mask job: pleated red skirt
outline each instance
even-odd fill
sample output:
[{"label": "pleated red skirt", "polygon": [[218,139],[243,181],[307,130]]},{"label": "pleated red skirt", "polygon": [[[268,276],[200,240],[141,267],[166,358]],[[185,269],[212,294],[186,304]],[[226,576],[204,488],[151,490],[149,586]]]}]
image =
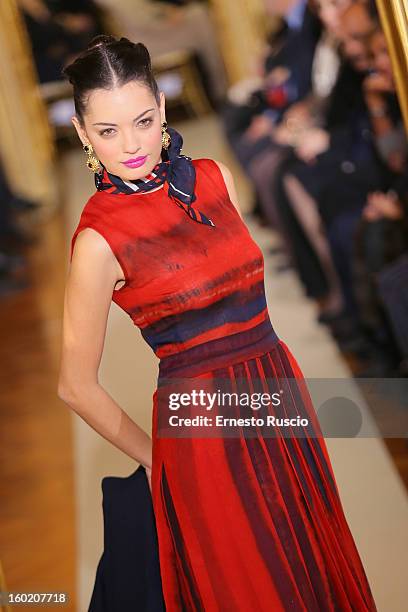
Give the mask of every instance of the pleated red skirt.
[{"label": "pleated red skirt", "polygon": [[185,360],[180,356],[161,364],[161,377],[194,377],[196,382],[222,379],[249,392],[261,385],[272,393],[288,381],[292,382],[283,402],[283,413],[309,417],[314,435],[298,436],[240,435],[233,437],[166,437],[161,434],[158,394],[159,389],[153,394],[153,446],[152,492],[159,547],[160,569],[167,612],[278,612],[282,611],[327,612],[375,611],[376,607],[360,557],[345,517],[327,450],[301,370],[285,343],[275,338],[266,351],[263,344],[252,344],[249,358],[244,358],[235,351],[233,359],[224,352],[212,357],[214,368],[208,368],[207,357],[200,346],[199,361],[191,353]]}]

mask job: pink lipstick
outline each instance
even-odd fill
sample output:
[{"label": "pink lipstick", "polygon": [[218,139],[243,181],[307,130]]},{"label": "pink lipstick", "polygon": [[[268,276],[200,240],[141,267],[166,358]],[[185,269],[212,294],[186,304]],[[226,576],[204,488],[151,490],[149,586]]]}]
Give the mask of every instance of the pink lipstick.
[{"label": "pink lipstick", "polygon": [[126,167],[131,168],[137,168],[143,165],[147,159],[147,155],[145,156],[138,157],[136,158],[132,158],[122,162]]}]

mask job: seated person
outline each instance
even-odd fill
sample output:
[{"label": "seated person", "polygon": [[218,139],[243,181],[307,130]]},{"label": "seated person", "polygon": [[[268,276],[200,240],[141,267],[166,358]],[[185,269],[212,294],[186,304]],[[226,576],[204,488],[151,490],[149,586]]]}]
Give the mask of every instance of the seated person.
[{"label": "seated person", "polygon": [[24,17],[30,40],[40,83],[50,82],[63,79],[62,70],[65,64],[73,60],[75,55],[83,49],[93,37],[102,32],[101,16],[95,4],[90,0],[29,0],[18,0],[18,5]]},{"label": "seated person", "polygon": [[[337,39],[340,22],[340,16],[345,7],[350,6],[353,0],[320,0],[317,4],[316,11],[323,27],[313,58],[310,91],[301,101],[293,103],[285,112],[280,122],[271,126],[265,123],[265,134],[266,138],[265,147],[258,155],[254,155],[248,167],[248,172],[255,186],[259,199],[259,203],[270,225],[276,228],[282,236],[285,232],[285,227],[280,222],[275,199],[273,186],[276,173],[282,162],[291,152],[293,148],[297,148],[301,143],[303,135],[308,133],[313,127],[317,127],[323,124],[328,105],[340,71],[341,63]],[[290,246],[290,239],[286,238],[283,243],[286,247]]]},{"label": "seated person", "polygon": [[324,126],[313,128],[304,132],[295,152],[281,167],[277,183],[277,202],[281,221],[285,224],[287,235],[293,237],[291,244],[300,276],[308,296],[315,300],[321,322],[327,322],[341,313],[345,306],[337,273],[330,256],[330,248],[326,234],[326,227],[344,210],[361,210],[368,194],[372,189],[386,188],[389,180],[389,172],[377,152],[371,130],[370,120],[363,92],[363,81],[371,66],[366,40],[376,28],[376,22],[365,2],[355,2],[342,13],[339,33],[345,58],[326,113]]},{"label": "seated person", "polygon": [[[306,96],[310,89],[313,57],[320,31],[320,24],[305,0],[295,0],[291,5],[291,10],[285,16],[288,25],[274,45],[271,41],[269,52],[265,59],[261,86],[255,81],[257,89],[248,91],[246,97],[240,100],[234,95],[235,87],[223,111],[224,128],[229,143],[246,173],[251,160],[269,145],[269,133],[273,125],[280,121],[285,111],[290,105]],[[274,14],[276,10],[273,2],[267,2],[266,7]]]},{"label": "seated person", "polygon": [[18,223],[16,213],[20,213],[35,208],[36,204],[17,195],[12,192],[5,174],[0,164],[0,298],[6,297],[24,289],[28,286],[27,261],[23,253],[17,252],[22,248],[29,244],[33,241],[31,237],[22,230]]},{"label": "seated person", "polygon": [[408,143],[396,95],[391,63],[384,35],[379,25],[369,42],[374,64],[374,72],[364,80],[365,97],[370,114],[378,150],[391,172],[391,181],[387,191],[374,191],[369,193],[361,214],[342,213],[329,228],[329,237],[335,259],[340,270],[344,292],[358,310],[359,319],[369,342],[371,355],[375,360],[374,368],[378,375],[392,371],[396,365],[396,344],[378,292],[378,277],[382,270],[408,251]]}]

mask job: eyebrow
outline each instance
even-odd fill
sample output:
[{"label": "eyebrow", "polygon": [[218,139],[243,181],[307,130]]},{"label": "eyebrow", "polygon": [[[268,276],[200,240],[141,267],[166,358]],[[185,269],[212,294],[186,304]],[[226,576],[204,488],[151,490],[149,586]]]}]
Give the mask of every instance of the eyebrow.
[{"label": "eyebrow", "polygon": [[[117,124],[111,123],[102,122],[98,122],[91,125],[98,126],[117,126]],[[146,110],[136,117],[133,121],[136,121],[142,117],[147,113],[154,110],[154,108],[151,108]]]}]

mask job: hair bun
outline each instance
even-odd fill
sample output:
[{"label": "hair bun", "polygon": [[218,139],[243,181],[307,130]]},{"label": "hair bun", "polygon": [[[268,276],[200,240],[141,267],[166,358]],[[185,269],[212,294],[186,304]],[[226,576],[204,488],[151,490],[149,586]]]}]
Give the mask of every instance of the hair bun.
[{"label": "hair bun", "polygon": [[135,80],[147,86],[159,105],[160,101],[159,90],[152,69],[149,51],[143,43],[135,43],[125,37],[117,38],[111,35],[102,34],[93,38],[83,52],[79,54],[72,63],[64,67],[62,73],[70,82],[73,86],[75,109],[78,117],[82,119],[84,115],[87,103],[87,94],[91,91],[102,88],[107,89]]}]

